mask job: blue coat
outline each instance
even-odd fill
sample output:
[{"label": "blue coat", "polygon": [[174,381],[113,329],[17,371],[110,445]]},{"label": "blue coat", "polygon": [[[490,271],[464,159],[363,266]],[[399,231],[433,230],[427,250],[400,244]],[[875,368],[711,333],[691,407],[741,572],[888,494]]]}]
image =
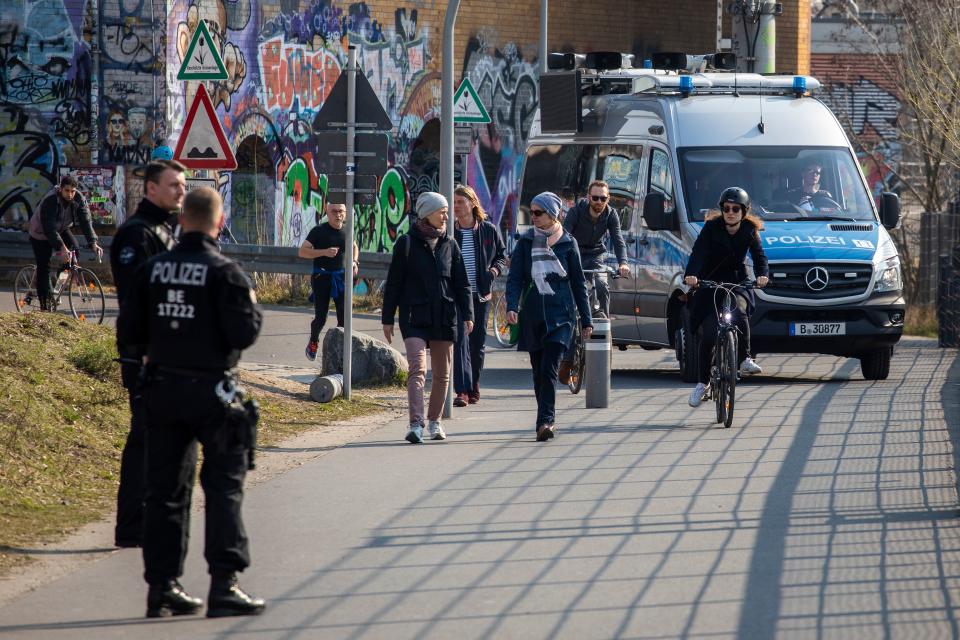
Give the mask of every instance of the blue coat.
[{"label": "blue coat", "polygon": [[[518,342],[518,351],[536,351],[542,349],[545,342],[556,342],[567,345],[572,338],[578,310],[582,326],[592,326],[592,322],[583,271],[577,241],[565,230],[563,236],[552,248],[567,274],[567,278],[561,278],[556,274],[550,274],[547,279],[555,293],[551,295],[541,295],[534,283],[524,302],[523,315]],[[531,274],[531,255],[535,230],[530,228],[519,240],[511,256],[511,262],[506,289],[508,311],[519,311],[520,299],[528,284],[533,282]]]}]

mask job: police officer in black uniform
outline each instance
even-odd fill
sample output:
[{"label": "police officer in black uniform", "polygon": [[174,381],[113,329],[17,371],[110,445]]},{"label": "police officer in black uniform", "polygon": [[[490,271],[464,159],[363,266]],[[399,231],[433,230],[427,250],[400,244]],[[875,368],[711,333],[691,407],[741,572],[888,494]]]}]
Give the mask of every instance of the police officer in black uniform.
[{"label": "police officer in black uniform", "polygon": [[[173,248],[175,215],[182,205],[185,193],[185,166],[171,160],[149,162],[146,167],[144,177],[144,197],[139,204],[135,214],[119,227],[113,239],[110,250],[111,269],[117,290],[118,303],[122,309],[137,269],[150,258]],[[122,382],[128,391],[131,414],[130,430],[122,453],[115,533],[115,544],[119,547],[140,547],[142,542],[145,469],[145,428],[142,412],[141,396],[137,384],[143,353],[136,349],[124,348],[120,350]]]},{"label": "police officer in black uniform", "polygon": [[239,424],[230,401],[233,384],[231,369],[237,364],[241,350],[253,344],[261,328],[262,315],[247,277],[237,265],[219,254],[215,240],[222,220],[222,202],[216,191],[202,187],[186,195],[180,216],[181,240],[173,250],[150,259],[138,272],[118,320],[118,343],[125,347],[145,349],[146,359],[143,395],[147,436],[147,480],[145,524],[143,542],[148,617],[190,614],[199,611],[203,601],[187,594],[178,582],[185,560],[191,498],[198,442],[204,447],[200,480],[206,497],[205,554],[211,578],[207,617],[259,614],[265,601],[247,595],[237,584],[236,573],[249,566],[248,541],[241,517],[243,486],[251,449],[247,428],[253,420]]}]

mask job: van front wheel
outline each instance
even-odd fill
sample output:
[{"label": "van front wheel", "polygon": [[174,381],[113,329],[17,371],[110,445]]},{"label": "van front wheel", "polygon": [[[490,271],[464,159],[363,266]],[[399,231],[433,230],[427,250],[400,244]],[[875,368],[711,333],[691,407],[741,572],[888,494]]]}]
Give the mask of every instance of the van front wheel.
[{"label": "van front wheel", "polygon": [[888,378],[893,350],[892,346],[881,350],[865,353],[859,356],[862,375],[867,380],[884,380]]}]

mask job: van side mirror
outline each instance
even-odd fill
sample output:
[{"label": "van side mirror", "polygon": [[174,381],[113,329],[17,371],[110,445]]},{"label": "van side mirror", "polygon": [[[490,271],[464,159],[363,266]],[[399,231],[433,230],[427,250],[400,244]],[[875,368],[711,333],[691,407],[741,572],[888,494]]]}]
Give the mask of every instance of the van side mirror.
[{"label": "van side mirror", "polygon": [[894,229],[898,226],[900,219],[900,203],[898,194],[888,192],[881,193],[880,212],[880,219],[884,227],[890,230]]},{"label": "van side mirror", "polygon": [[674,231],[677,227],[676,223],[675,210],[670,211],[666,211],[666,200],[662,193],[656,191],[652,191],[645,196],[643,210],[643,218],[648,228],[653,231]]}]

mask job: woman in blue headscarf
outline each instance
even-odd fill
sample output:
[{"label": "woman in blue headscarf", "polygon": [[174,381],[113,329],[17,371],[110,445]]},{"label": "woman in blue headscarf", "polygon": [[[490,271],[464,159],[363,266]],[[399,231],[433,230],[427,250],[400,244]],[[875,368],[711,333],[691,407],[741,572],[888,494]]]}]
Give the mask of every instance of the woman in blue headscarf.
[{"label": "woman in blue headscarf", "polygon": [[537,441],[550,440],[556,433],[555,408],[555,392],[560,358],[572,338],[579,311],[584,340],[592,334],[592,323],[583,270],[576,240],[564,230],[558,219],[561,211],[561,199],[553,192],[543,192],[533,199],[529,209],[533,227],[521,236],[513,252],[506,290],[509,323],[516,324],[522,303],[524,320],[520,330],[517,350],[529,352],[538,407],[536,422]]}]

